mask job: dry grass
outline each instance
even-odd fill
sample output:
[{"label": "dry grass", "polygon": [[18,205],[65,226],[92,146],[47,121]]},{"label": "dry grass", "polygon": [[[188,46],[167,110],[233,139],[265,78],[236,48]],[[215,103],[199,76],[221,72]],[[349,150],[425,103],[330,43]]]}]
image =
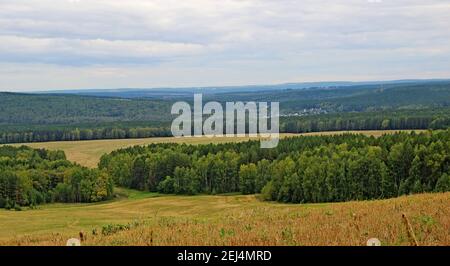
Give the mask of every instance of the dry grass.
[{"label": "dry grass", "polygon": [[[167,137],[165,138],[155,138],[133,139],[98,140],[86,141],[44,142],[46,143],[35,143],[15,144],[15,146],[26,145],[35,148],[44,148],[52,150],[61,150],[65,151],[67,158],[84,166],[91,167],[96,167],[100,158],[103,154],[111,152],[118,149],[138,145],[147,145],[153,143],[178,143],[195,144],[218,143],[233,142],[246,141],[250,139],[249,137],[234,137],[236,138],[224,137],[211,138],[203,137],[193,137],[179,138]],[[390,134],[399,131],[388,130],[384,131],[352,131],[324,132],[300,134],[299,135],[311,136],[316,135],[333,135],[347,133],[358,133],[377,137],[383,134]],[[294,136],[298,134],[281,134],[281,137]]]},{"label": "dry grass", "polygon": [[[408,245],[412,243],[402,219],[403,212],[409,220],[419,245],[450,245],[450,193],[414,195],[387,200],[343,203],[298,205],[261,202],[253,196],[171,196],[157,197],[149,193],[136,193],[130,198],[107,203],[86,205],[78,204],[64,205],[60,204],[44,206],[41,210],[30,210],[22,212],[0,211],[0,245],[64,245],[66,240],[71,237],[77,237],[79,232],[83,230],[86,238],[82,245],[364,245],[369,238],[375,237],[380,239],[383,245]],[[127,224],[134,221],[139,221],[129,229],[106,235],[101,234],[102,226],[108,224]],[[97,235],[92,234],[93,228],[97,229]]]}]

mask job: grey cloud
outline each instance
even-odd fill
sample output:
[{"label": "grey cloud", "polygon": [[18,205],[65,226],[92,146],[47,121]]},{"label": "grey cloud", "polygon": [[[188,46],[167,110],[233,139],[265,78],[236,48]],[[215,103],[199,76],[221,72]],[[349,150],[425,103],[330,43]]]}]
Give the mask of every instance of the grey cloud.
[{"label": "grey cloud", "polygon": [[[208,82],[219,84],[232,81],[245,83],[257,78],[259,73],[274,81],[292,81],[319,78],[326,80],[341,75],[342,79],[358,79],[364,77],[390,77],[397,74],[402,79],[410,70],[410,75],[420,75],[422,67],[425,75],[450,75],[449,55],[450,31],[450,1],[386,0],[337,0],[333,1],[315,0],[238,0],[222,1],[200,0],[132,0],[128,1],[116,0],[0,0],[0,62],[17,70],[30,71],[33,65],[50,65],[46,69],[51,72],[56,70],[52,66],[66,67],[72,71],[74,66],[87,75],[87,70],[97,76],[96,67],[113,67],[141,73],[143,77],[132,76],[138,80],[145,81],[145,73],[174,73],[185,71],[178,74],[184,82],[199,83]],[[99,85],[108,83],[101,77],[96,80]],[[0,78],[4,78],[6,74],[0,71]],[[12,82],[14,74],[6,79]],[[173,80],[167,79],[168,86]],[[260,83],[258,79],[250,83]],[[200,66],[204,71],[197,71]]]}]

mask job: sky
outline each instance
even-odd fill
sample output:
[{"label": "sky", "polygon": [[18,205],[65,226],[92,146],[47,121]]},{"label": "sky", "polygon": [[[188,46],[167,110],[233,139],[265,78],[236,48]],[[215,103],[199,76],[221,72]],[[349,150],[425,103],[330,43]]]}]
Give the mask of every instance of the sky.
[{"label": "sky", "polygon": [[21,91],[69,89],[82,89],[221,86],[316,81],[355,81],[442,78],[450,78],[450,0],[336,0],[332,1],[308,0],[128,0],[0,0],[0,91]]}]

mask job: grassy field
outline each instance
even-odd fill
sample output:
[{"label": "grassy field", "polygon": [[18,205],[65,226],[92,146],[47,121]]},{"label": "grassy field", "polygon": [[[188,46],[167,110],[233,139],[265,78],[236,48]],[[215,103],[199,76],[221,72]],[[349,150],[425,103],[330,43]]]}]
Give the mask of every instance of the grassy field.
[{"label": "grassy field", "polygon": [[402,214],[406,215],[419,245],[450,245],[450,193],[415,195],[386,200],[321,204],[282,204],[259,201],[255,196],[229,195],[211,196],[160,196],[156,194],[119,189],[120,197],[112,201],[94,204],[53,204],[41,206],[36,210],[12,211],[0,210],[0,245],[64,245],[69,237],[79,237],[79,231],[83,232],[85,240],[82,245],[364,245],[369,238],[376,237],[380,239],[383,245],[410,245],[413,241],[409,236]]},{"label": "grassy field", "polygon": [[[386,200],[339,203],[313,204],[284,204],[259,201],[256,196],[230,195],[172,196],[121,189],[117,189],[117,197],[111,201],[92,204],[50,204],[22,211],[8,211],[0,208],[0,245],[64,245],[68,238],[77,237],[82,231],[85,239],[82,245],[364,245],[369,238],[374,237],[379,238],[383,245],[409,245],[413,242],[405,222],[409,223],[419,245],[450,245],[450,193],[415,195]],[[95,167],[101,155],[123,147],[153,143],[174,142],[194,144],[245,141],[249,138],[151,138],[141,139],[34,143],[26,145],[38,148],[58,149],[66,151],[68,159],[90,167]],[[360,133],[376,137],[396,131],[364,131],[351,133]],[[343,132],[304,133],[304,135],[319,135],[342,134]],[[406,214],[406,221],[401,215]],[[293,136],[285,134],[281,137]]]},{"label": "grassy field", "polygon": [[[14,146],[26,145],[35,148],[44,148],[54,150],[61,150],[65,151],[67,158],[84,166],[91,167],[96,167],[100,158],[103,154],[111,152],[118,149],[138,145],[147,145],[153,143],[165,143],[169,142],[174,143],[201,144],[214,142],[215,143],[222,143],[234,141],[246,141],[250,139],[247,137],[238,137],[234,138],[224,137],[211,138],[203,137],[192,137],[180,138],[166,137],[164,138],[125,139],[105,140],[79,141],[53,142],[33,143],[15,144]],[[346,131],[349,133],[358,133],[377,137],[383,134],[390,134],[399,131],[390,130],[385,131]],[[305,136],[312,135],[332,135],[346,133],[342,131],[337,132],[324,132],[300,134]],[[295,134],[281,134],[281,137],[297,136]]]}]

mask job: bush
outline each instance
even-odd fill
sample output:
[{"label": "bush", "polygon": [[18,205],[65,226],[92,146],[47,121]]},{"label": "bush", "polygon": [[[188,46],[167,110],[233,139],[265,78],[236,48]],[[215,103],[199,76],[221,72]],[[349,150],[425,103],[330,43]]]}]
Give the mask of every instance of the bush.
[{"label": "bush", "polygon": [[9,199],[6,199],[4,207],[5,209],[10,210],[12,208],[13,204]]},{"label": "bush", "polygon": [[164,180],[160,182],[158,186],[158,190],[159,192],[169,194],[174,193],[174,180],[172,177],[168,176],[164,179]]},{"label": "bush", "polygon": [[260,196],[262,200],[269,201],[273,200],[273,182],[271,181],[264,186],[261,192],[261,196]]},{"label": "bush", "polygon": [[450,175],[444,174],[443,174],[439,180],[437,182],[435,190],[437,192],[443,192],[450,191]]}]

